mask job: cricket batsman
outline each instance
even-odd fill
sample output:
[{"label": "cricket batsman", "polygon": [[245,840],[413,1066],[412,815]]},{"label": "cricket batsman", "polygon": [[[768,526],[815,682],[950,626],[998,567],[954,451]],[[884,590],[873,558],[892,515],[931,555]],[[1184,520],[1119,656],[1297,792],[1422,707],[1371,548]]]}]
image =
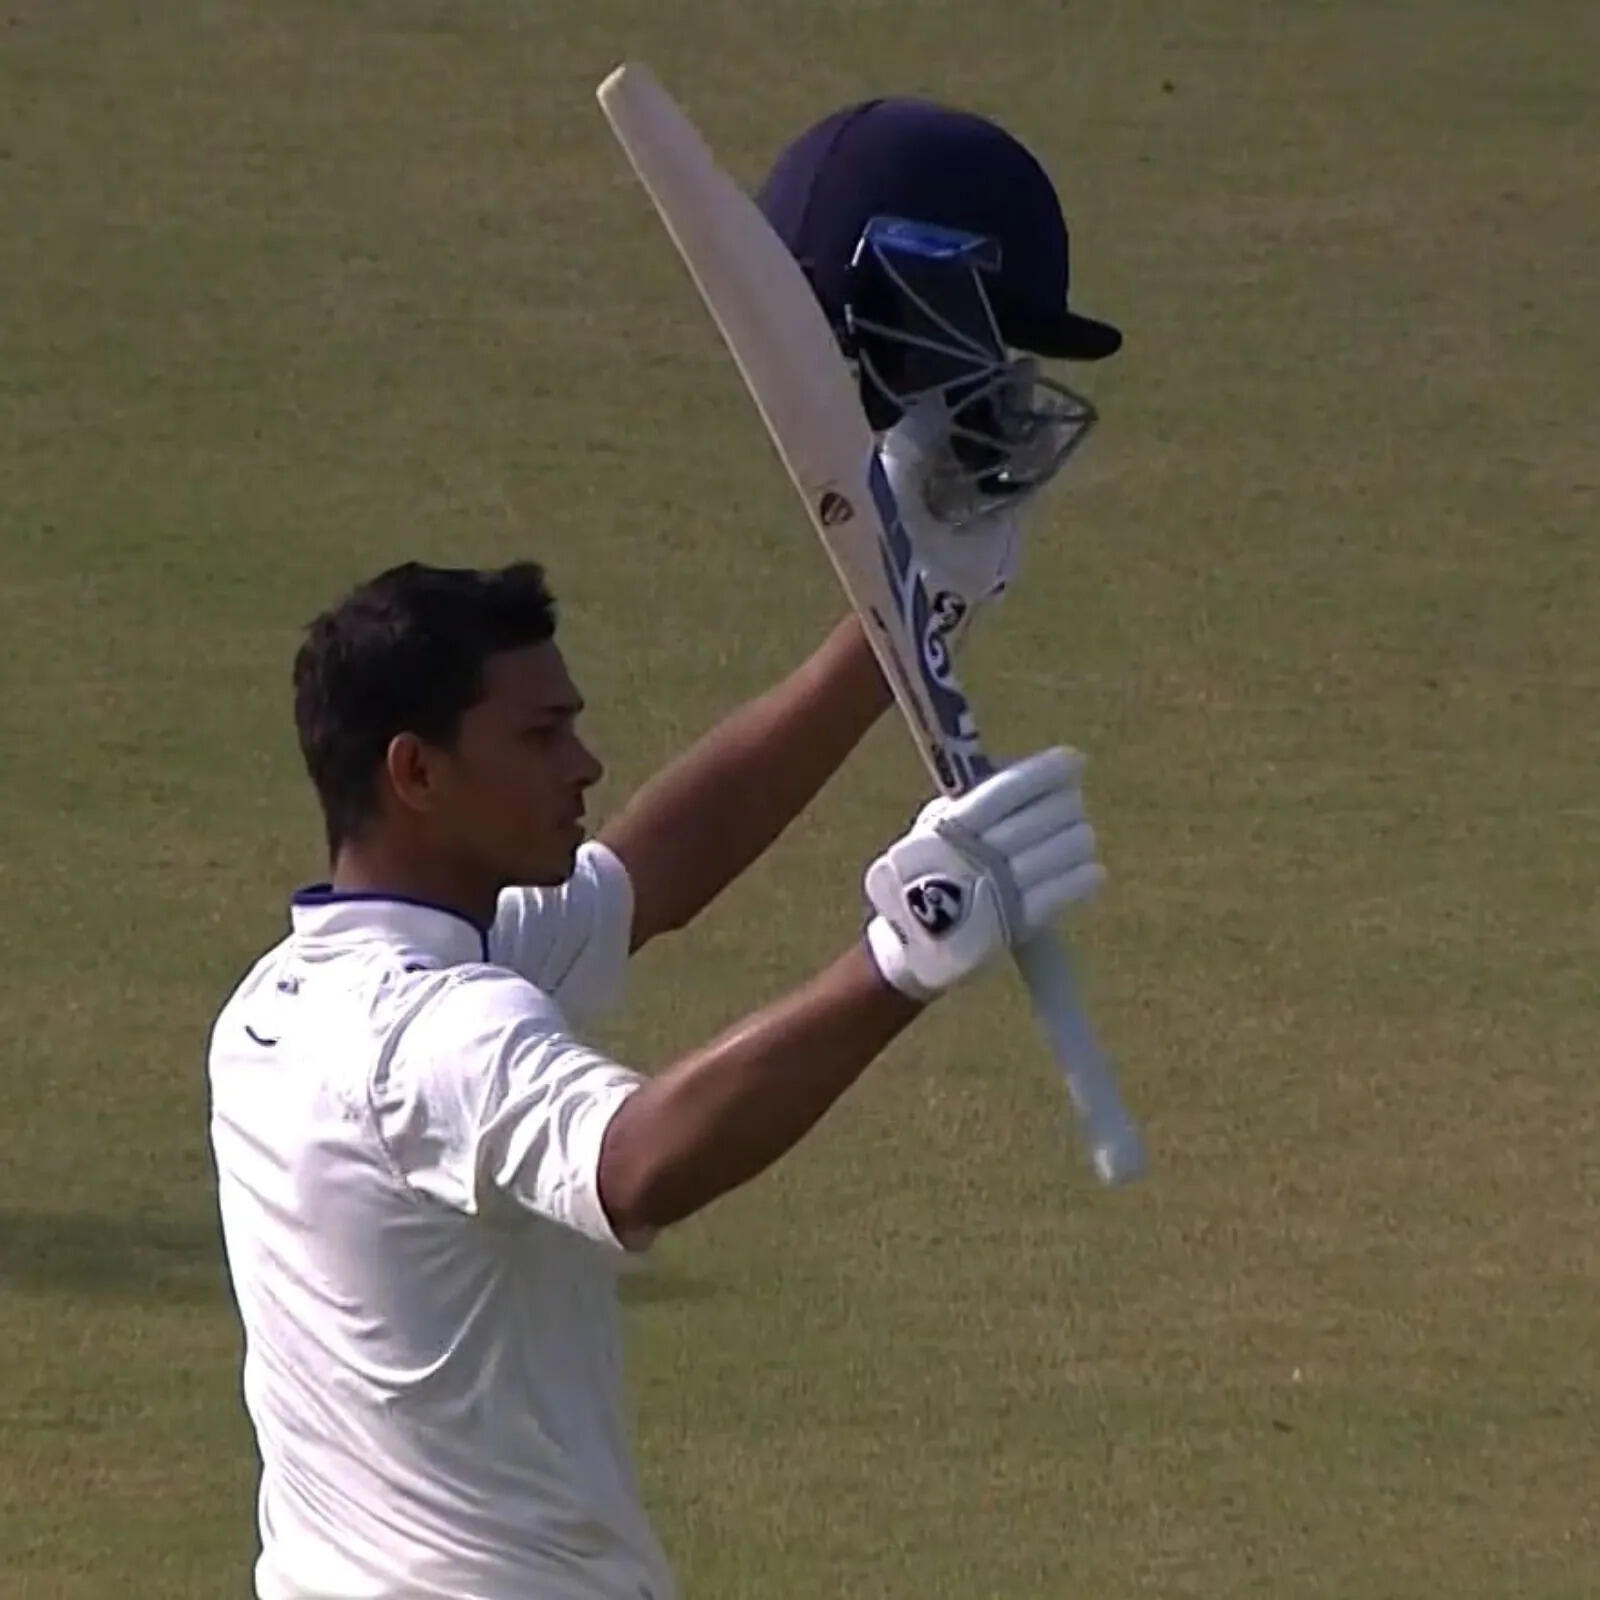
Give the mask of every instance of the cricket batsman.
[{"label": "cricket batsman", "polygon": [[[620,998],[628,956],[653,939],[684,928],[800,814],[891,701],[853,615],[783,682],[727,716],[590,836],[584,798],[602,771],[580,732],[583,696],[556,639],[555,604],[538,565],[473,572],[406,563],[366,581],[311,623],[293,663],[294,713],[301,750],[325,820],[330,877],[292,897],[287,936],[254,964],[217,1016],[210,1042],[211,1129],[227,1260],[244,1331],[244,1397],[260,1449],[258,1600],[671,1600],[672,1572],[642,1508],[624,1425],[616,1268],[661,1232],[762,1172],[798,1142],[887,1045],[948,990],[1094,893],[1104,876],[1084,809],[1081,757],[1053,747],[1005,769],[961,797],[935,800],[866,868],[864,932],[853,873],[841,873],[838,958],[700,1048],[641,1072],[593,1047],[588,1027]],[[1035,355],[1095,358],[1116,348],[1116,332],[1066,310],[1066,236],[1049,182],[1022,149],[987,122],[931,107],[884,100],[831,117],[783,153],[761,200],[836,320],[929,561],[948,583],[953,627],[1015,573],[1020,510],[1060,467],[1093,417],[1080,397],[1037,372]],[[992,244],[953,256],[919,249],[917,227],[956,230]]]}]

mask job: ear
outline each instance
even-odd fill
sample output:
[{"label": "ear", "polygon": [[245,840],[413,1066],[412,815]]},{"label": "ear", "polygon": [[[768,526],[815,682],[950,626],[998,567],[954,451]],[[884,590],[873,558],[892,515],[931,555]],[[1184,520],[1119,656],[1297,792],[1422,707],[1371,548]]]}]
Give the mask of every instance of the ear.
[{"label": "ear", "polygon": [[385,768],[391,788],[402,810],[424,814],[432,810],[437,798],[441,779],[440,758],[442,753],[411,732],[402,732],[390,740],[385,756]]}]

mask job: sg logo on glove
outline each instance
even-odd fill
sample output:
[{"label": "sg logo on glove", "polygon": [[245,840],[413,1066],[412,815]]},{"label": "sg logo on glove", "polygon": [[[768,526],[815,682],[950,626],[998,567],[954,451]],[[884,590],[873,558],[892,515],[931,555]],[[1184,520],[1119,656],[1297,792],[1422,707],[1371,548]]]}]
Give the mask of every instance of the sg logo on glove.
[{"label": "sg logo on glove", "polygon": [[928,876],[914,882],[905,890],[904,897],[908,910],[926,932],[935,937],[943,936],[958,926],[965,916],[968,908],[967,895],[962,885],[947,877]]}]

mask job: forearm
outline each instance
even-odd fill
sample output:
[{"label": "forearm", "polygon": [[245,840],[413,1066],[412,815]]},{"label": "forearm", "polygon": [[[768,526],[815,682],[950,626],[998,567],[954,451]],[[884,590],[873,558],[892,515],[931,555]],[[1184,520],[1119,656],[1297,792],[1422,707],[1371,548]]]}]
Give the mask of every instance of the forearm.
[{"label": "forearm", "polygon": [[619,1233],[662,1227],[688,1216],[766,1169],[797,1143],[865,1069],[875,1056],[919,1014],[920,1007],[884,984],[866,951],[859,945],[803,987],[747,1019],[636,1091],[611,1121],[601,1149],[599,1184],[603,1205]]},{"label": "forearm", "polygon": [[889,689],[854,616],[840,623],[812,656],[777,687],[738,709],[646,784],[601,834],[629,868],[636,894],[635,945],[660,931],[685,925],[774,842],[818,793],[890,703]]}]

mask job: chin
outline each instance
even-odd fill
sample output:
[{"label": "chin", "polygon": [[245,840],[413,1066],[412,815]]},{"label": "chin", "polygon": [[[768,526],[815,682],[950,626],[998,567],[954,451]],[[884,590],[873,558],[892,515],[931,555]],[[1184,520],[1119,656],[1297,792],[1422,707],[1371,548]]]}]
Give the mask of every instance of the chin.
[{"label": "chin", "polygon": [[577,851],[575,846],[558,856],[546,856],[531,864],[515,879],[519,885],[528,887],[549,888],[559,887],[570,879],[575,868]]}]

